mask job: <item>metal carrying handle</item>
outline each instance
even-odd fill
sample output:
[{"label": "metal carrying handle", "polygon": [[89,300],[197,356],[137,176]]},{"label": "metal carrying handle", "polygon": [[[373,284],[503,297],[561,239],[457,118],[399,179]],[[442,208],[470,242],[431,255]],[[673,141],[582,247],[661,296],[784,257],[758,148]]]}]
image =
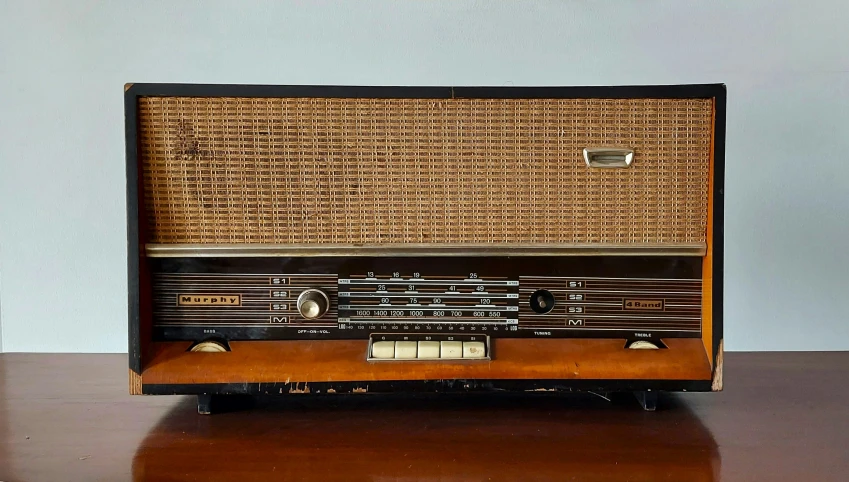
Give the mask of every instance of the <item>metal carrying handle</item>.
[{"label": "metal carrying handle", "polygon": [[622,168],[629,167],[633,160],[634,150],[626,148],[610,148],[600,147],[598,148],[584,148],[583,153],[587,166],[595,168]]}]

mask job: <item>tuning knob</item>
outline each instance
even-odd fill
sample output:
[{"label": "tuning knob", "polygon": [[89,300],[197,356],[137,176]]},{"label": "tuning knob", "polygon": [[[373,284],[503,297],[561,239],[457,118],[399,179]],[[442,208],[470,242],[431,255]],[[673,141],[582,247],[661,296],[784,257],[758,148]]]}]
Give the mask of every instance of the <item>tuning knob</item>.
[{"label": "tuning knob", "polygon": [[328,296],[323,291],[316,289],[307,289],[300,293],[297,300],[297,309],[301,316],[307,319],[314,319],[323,316],[328,310],[330,303]]}]

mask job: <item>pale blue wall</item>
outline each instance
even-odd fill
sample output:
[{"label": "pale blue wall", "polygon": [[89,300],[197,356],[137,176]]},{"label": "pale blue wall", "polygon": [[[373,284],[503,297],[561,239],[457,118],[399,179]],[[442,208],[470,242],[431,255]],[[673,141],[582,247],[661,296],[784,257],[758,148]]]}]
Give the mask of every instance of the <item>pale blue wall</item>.
[{"label": "pale blue wall", "polygon": [[0,1],[0,271],[3,275],[0,309],[6,351],[126,351],[124,173],[122,84],[128,82],[284,83],[288,84],[583,85],[726,82],[728,86],[727,186],[726,345],[730,350],[849,349],[849,323],[846,316],[849,223],[849,10],[842,1],[630,1],[474,2],[450,0],[430,2],[369,1],[328,4],[319,2],[27,1]]}]

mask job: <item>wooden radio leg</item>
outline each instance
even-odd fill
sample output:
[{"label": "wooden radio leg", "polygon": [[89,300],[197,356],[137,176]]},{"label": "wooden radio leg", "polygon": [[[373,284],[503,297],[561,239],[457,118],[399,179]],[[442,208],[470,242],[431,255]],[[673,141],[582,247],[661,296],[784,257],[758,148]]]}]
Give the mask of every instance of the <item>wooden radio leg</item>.
[{"label": "wooden radio leg", "polygon": [[656,410],[658,395],[656,391],[637,391],[633,392],[637,400],[645,411],[654,411]]},{"label": "wooden radio leg", "polygon": [[197,396],[197,405],[198,413],[204,415],[226,412],[237,411],[249,408],[253,405],[254,401],[253,397],[249,395],[235,394],[201,394]]},{"label": "wooden radio leg", "polygon": [[197,396],[197,409],[199,414],[207,415],[212,414],[214,405],[220,405],[220,403],[214,403],[221,397],[217,395],[201,394]]}]

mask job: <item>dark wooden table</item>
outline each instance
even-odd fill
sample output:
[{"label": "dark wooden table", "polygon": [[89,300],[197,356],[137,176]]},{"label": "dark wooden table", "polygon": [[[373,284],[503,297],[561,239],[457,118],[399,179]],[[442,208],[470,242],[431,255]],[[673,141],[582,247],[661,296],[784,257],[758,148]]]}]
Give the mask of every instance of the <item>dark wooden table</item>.
[{"label": "dark wooden table", "polygon": [[412,397],[358,395],[306,398],[295,396],[257,402],[253,409],[208,416],[197,415],[193,397],[133,397],[126,395],[126,357],[118,355],[0,355],[0,481],[241,480],[394,481],[537,481],[541,480],[694,481],[848,481],[849,472],[849,353],[728,353],[725,362],[725,392],[717,394],[680,394],[663,397],[656,413],[642,412],[632,399],[614,397],[612,403],[589,394],[521,394],[416,396]]}]

